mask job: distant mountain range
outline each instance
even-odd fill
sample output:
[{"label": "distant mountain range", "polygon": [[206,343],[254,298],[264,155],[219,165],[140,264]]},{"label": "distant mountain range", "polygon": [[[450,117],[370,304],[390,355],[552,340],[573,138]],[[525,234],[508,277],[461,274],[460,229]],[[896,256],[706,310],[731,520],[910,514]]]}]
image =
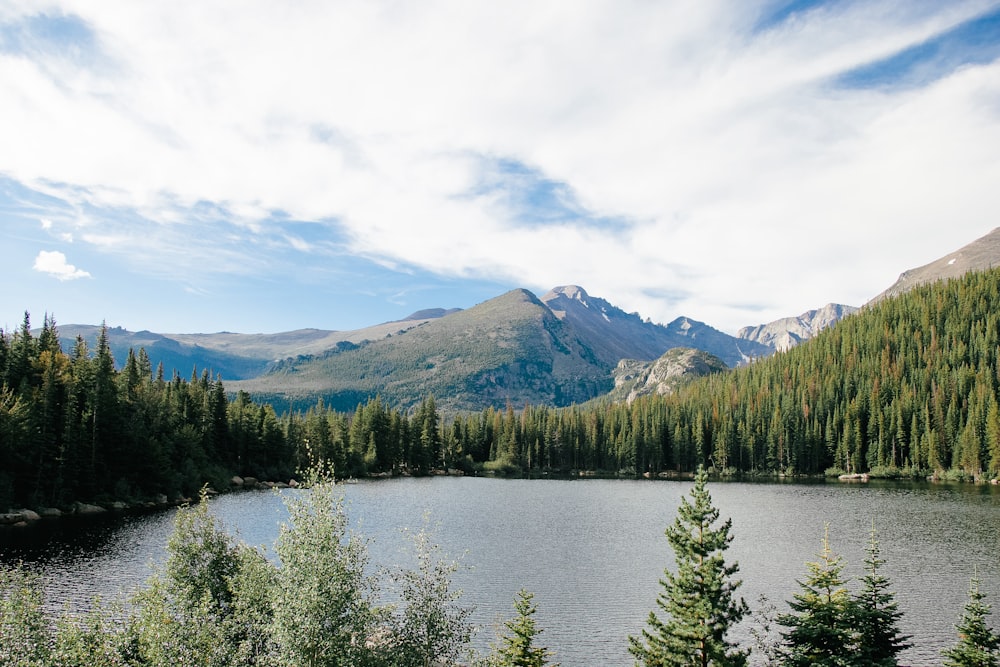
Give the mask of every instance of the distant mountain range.
[{"label": "distant mountain range", "polygon": [[[489,406],[535,404],[564,405],[610,394],[611,400],[630,400],[645,393],[667,393],[694,377],[736,366],[795,346],[858,309],[835,303],[796,316],[743,328],[733,337],[706,324],[682,316],[663,326],[630,314],[574,285],[555,287],[540,298],[519,288],[467,309],[426,309],[401,320],[350,331],[301,330],[272,334],[163,334],[108,328],[109,344],[119,364],[131,349],[144,348],[155,366],[161,362],[167,375],[207,371],[222,377],[230,391],[243,390],[280,408],[309,406],[321,397],[327,404],[347,411],[373,395],[406,409],[432,394],[443,409],[474,410]],[[894,295],[922,283],[1000,264],[1000,228],[932,264],[904,272],[896,283],[872,301]],[[79,335],[93,345],[100,327],[89,325],[58,325],[66,350]]]},{"label": "distant mountain range", "polygon": [[844,317],[859,310],[855,307],[830,303],[819,309],[811,310],[796,317],[783,318],[766,324],[741,328],[736,335],[740,338],[754,341],[772,348],[776,351],[784,351],[814,336],[824,329],[834,324]]}]

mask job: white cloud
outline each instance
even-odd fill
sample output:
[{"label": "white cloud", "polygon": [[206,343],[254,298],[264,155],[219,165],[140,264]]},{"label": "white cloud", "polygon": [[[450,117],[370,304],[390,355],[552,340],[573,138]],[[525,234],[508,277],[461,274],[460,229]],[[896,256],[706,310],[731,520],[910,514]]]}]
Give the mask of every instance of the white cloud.
[{"label": "white cloud", "polygon": [[35,260],[33,266],[34,270],[51,275],[61,281],[73,280],[92,277],[89,272],[79,269],[73,265],[68,263],[65,255],[59,251],[40,251]]},{"label": "white cloud", "polygon": [[[52,3],[62,12],[79,15],[93,30],[103,57],[85,64],[0,55],[1,172],[80,207],[132,209],[143,218],[139,230],[92,215],[79,239],[109,252],[171,255],[186,266],[251,267],[208,223],[191,230],[191,209],[209,201],[244,236],[264,235],[273,210],[300,220],[334,220],[353,250],[387,264],[413,265],[450,275],[500,277],[536,290],[571,281],[662,322],[684,313],[727,329],[799,312],[832,299],[858,304],[887,286],[899,271],[958,247],[992,229],[999,202],[1000,156],[1000,64],[969,67],[922,89],[850,90],[835,86],[835,77],[946,30],[996,4],[977,0],[947,3],[839,2],[762,31],[752,28],[769,3],[734,0],[671,2],[389,2],[208,3],[200,1],[137,3],[122,0],[96,4]],[[587,213],[623,220],[624,225],[526,224],[504,196],[471,196],[487,162],[512,159],[567,187]],[[276,233],[304,253],[316,240]]]}]

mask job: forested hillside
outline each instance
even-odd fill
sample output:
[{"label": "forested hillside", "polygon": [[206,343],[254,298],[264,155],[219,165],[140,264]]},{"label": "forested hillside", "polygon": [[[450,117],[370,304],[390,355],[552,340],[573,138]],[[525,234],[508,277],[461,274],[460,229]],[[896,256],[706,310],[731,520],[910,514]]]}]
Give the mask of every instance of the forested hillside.
[{"label": "forested hillside", "polygon": [[[883,475],[947,475],[979,479],[1000,472],[1000,369],[1000,270],[922,287],[871,305],[796,348],[732,371],[710,374],[667,396],[641,396],[630,404],[602,402],[558,408],[531,404],[442,416],[433,397],[425,396],[417,407],[406,412],[377,398],[358,403],[354,411],[336,411],[320,403],[303,412],[277,414],[271,406],[254,404],[244,391],[230,396],[220,380],[194,373],[189,381],[153,370],[144,351],[131,352],[119,372],[102,333],[92,353],[80,338],[69,355],[61,349],[54,321],[47,318],[39,336],[32,336],[27,314],[20,330],[0,336],[0,505],[57,505],[78,499],[125,498],[193,493],[207,480],[221,485],[234,473],[275,479],[290,476],[305,461],[307,448],[331,461],[340,475],[408,472],[416,475],[450,467],[472,472],[487,468],[508,473],[598,471],[629,475],[688,472],[705,462],[721,473],[816,474],[826,471],[867,472]],[[556,345],[559,336],[540,324],[538,345]],[[435,363],[462,364],[459,354]]]},{"label": "forested hillside", "polygon": [[[900,297],[875,303],[798,347],[725,374],[713,374],[668,397],[642,397],[630,405],[610,404],[586,410],[526,408],[516,437],[504,435],[495,446],[495,455],[523,466],[530,456],[533,465],[653,473],[663,470],[693,470],[700,461],[731,472],[812,474],[831,469],[892,475],[954,474],[977,478],[1000,471],[1000,427],[998,353],[1000,349],[1000,272],[992,271],[920,287]],[[488,425],[489,418],[469,417],[457,419],[456,431],[478,434]]]},{"label": "forested hillside", "polygon": [[373,399],[353,413],[340,413],[318,406],[303,414],[276,414],[271,406],[254,404],[244,391],[229,397],[222,383],[204,371],[186,380],[176,375],[166,379],[161,365],[154,372],[144,351],[130,351],[121,370],[117,370],[103,329],[93,350],[79,337],[70,355],[62,350],[54,320],[47,317],[38,337],[31,334],[30,317],[27,313],[20,328],[9,335],[0,330],[0,511],[8,507],[63,507],[76,500],[144,500],[163,493],[170,498],[194,495],[205,482],[226,489],[233,473],[267,479],[288,479],[305,463],[309,447],[334,462],[339,475],[357,475],[402,467],[426,473],[434,460],[443,461],[438,444],[438,415],[431,398],[409,417]]}]

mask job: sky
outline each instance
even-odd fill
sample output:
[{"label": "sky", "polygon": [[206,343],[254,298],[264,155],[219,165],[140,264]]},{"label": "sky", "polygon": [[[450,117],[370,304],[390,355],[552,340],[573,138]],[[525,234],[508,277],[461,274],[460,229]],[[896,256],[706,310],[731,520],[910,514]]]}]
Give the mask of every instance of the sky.
[{"label": "sky", "polygon": [[286,331],[301,328],[348,330],[405,317],[423,308],[467,308],[516,287],[542,293],[571,283],[656,323],[686,316],[728,332],[834,303],[861,305],[894,282],[900,272],[936,259],[1000,227],[1000,0],[505,0],[294,0],[0,1],[0,328],[14,329],[28,310],[37,325],[47,312],[59,323],[99,324],[166,333]]}]

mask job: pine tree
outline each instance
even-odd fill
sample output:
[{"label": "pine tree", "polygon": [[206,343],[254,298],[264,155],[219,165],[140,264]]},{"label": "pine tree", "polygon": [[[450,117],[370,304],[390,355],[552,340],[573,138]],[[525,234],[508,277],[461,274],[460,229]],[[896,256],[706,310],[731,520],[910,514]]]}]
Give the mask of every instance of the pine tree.
[{"label": "pine tree", "polygon": [[855,598],[857,618],[855,625],[859,636],[858,655],[860,664],[878,667],[893,667],[898,664],[897,655],[911,645],[907,641],[910,637],[899,632],[898,623],[902,615],[889,588],[889,579],[879,571],[884,562],[880,557],[880,550],[873,520],[865,565],[865,574],[862,580],[863,588]]},{"label": "pine tree", "polygon": [[665,665],[716,666],[736,666],[746,664],[747,652],[737,648],[725,638],[730,628],[741,620],[748,611],[745,601],[733,595],[742,582],[731,577],[738,571],[738,564],[726,564],[724,554],[731,542],[731,519],[716,528],[712,528],[720,516],[707,489],[707,471],[699,465],[690,501],[683,497],[674,523],[666,529],[665,534],[675,554],[676,574],[665,569],[665,578],[660,581],[663,589],[658,596],[657,605],[667,616],[663,621],[651,610],[648,620],[649,628],[643,630],[641,638],[630,637],[630,652],[646,667]]},{"label": "pine tree", "polygon": [[507,632],[502,638],[502,645],[495,649],[487,663],[491,667],[542,667],[546,665],[557,666],[546,661],[551,652],[545,647],[535,646],[535,639],[543,631],[536,626],[533,616],[536,612],[536,607],[533,603],[533,594],[522,588],[517,594],[514,604],[517,614],[516,618],[504,622]]},{"label": "pine tree", "polygon": [[783,643],[779,664],[788,667],[822,666],[833,667],[844,667],[855,665],[856,633],[852,626],[856,613],[856,606],[846,588],[842,575],[844,564],[842,558],[830,550],[827,528],[818,561],[807,563],[809,575],[805,582],[799,582],[801,592],[794,594],[788,605],[795,612],[778,616],[778,623],[789,629],[782,632]]},{"label": "pine tree", "polygon": [[943,652],[945,667],[997,667],[1000,663],[1000,637],[987,626],[986,619],[990,612],[990,605],[984,602],[985,594],[979,590],[979,577],[973,577],[970,584],[969,600],[964,609],[963,617],[957,625],[959,640],[955,645]]}]

